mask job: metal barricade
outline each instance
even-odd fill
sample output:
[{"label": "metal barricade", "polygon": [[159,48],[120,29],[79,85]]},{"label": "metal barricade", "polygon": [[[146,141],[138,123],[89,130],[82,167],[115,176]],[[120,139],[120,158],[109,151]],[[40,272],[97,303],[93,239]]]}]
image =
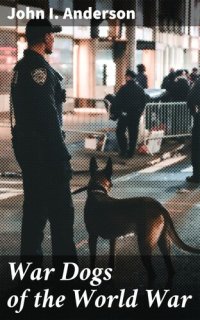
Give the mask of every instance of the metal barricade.
[{"label": "metal barricade", "polygon": [[179,137],[190,136],[191,134],[192,122],[192,118],[189,111],[187,107],[187,102],[172,102],[170,103],[148,103],[145,108],[145,114],[144,112],[145,122],[144,120],[146,129],[150,131],[157,130],[164,130],[164,138]]}]

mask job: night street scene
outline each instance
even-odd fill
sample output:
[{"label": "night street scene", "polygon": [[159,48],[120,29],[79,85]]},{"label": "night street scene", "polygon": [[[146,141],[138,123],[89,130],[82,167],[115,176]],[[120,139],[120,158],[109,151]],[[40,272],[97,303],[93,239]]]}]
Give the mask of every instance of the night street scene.
[{"label": "night street scene", "polygon": [[199,319],[200,307],[200,96],[200,0],[60,0],[28,1],[0,0],[0,234],[0,313],[5,320],[18,319],[138,319]]}]

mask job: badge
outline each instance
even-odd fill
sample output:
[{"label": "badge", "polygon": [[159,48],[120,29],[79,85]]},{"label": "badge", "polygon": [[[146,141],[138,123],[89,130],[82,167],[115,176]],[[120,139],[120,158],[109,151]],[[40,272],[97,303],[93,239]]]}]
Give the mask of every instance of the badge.
[{"label": "badge", "polygon": [[35,82],[40,85],[43,86],[46,81],[47,77],[47,73],[46,69],[42,68],[37,68],[39,69],[35,69],[34,72],[33,70],[31,74],[34,81]]}]

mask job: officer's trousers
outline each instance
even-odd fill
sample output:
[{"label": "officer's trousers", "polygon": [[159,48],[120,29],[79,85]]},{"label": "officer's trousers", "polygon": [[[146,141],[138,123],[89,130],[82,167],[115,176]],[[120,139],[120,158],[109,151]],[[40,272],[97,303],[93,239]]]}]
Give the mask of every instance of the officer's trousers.
[{"label": "officer's trousers", "polygon": [[70,189],[70,176],[69,167],[63,162],[52,162],[51,164],[41,163],[24,163],[21,165],[23,177],[24,197],[22,226],[21,237],[21,254],[22,258],[28,256],[38,257],[38,261],[42,262],[42,243],[44,236],[44,229],[48,220],[50,224],[52,247],[52,254],[55,260],[57,256],[72,257],[76,260],[76,251],[73,238],[74,211]]},{"label": "officer's trousers", "polygon": [[[127,152],[127,148],[130,155],[133,155],[135,151],[138,135],[139,119],[137,118],[133,118],[129,116],[121,116],[118,121],[116,132],[117,139],[120,150],[121,153],[124,154]],[[126,131],[128,128],[128,138],[127,140]]]},{"label": "officer's trousers", "polygon": [[192,130],[192,144],[191,157],[193,169],[193,176],[198,180],[200,180],[200,116],[198,115],[196,115],[194,119],[194,124]]}]

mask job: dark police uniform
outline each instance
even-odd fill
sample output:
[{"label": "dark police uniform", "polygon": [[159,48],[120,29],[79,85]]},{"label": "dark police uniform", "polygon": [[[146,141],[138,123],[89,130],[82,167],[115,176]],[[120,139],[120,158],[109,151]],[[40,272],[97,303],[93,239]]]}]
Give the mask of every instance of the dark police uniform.
[{"label": "dark police uniform", "polygon": [[[141,115],[144,110],[145,106],[146,98],[144,90],[133,80],[129,80],[125,85],[121,87],[117,93],[113,103],[111,111],[117,114],[119,118],[118,117],[118,122],[116,132],[117,139],[120,150],[122,156],[126,156],[126,152],[130,158],[134,154],[137,141],[139,123]],[[126,133],[126,129],[128,129],[129,141],[127,141]]]},{"label": "dark police uniform", "polygon": [[136,80],[140,86],[144,89],[147,89],[148,87],[148,80],[146,74],[142,73],[144,72],[139,72],[136,77]]},{"label": "dark police uniform", "polygon": [[23,177],[24,197],[22,229],[21,240],[21,256],[39,256],[42,262],[42,250],[41,246],[44,235],[44,229],[48,218],[50,224],[52,243],[52,252],[53,256],[76,256],[76,251],[73,239],[73,234],[74,212],[70,189],[71,170],[70,163],[70,157],[64,141],[61,129],[61,106],[64,99],[61,83],[62,78],[49,64],[41,55],[31,50],[25,50],[23,59],[16,64],[12,81],[11,90],[11,98],[15,119],[15,125],[13,128],[13,146],[16,158],[22,170]]},{"label": "dark police uniform", "polygon": [[193,173],[192,177],[188,177],[187,180],[189,182],[195,182],[200,183],[200,80],[197,80],[197,81],[194,86],[191,90],[188,96],[187,103],[189,109],[191,114],[192,114],[194,120],[193,124],[192,133],[192,140],[191,157],[193,169]]}]

